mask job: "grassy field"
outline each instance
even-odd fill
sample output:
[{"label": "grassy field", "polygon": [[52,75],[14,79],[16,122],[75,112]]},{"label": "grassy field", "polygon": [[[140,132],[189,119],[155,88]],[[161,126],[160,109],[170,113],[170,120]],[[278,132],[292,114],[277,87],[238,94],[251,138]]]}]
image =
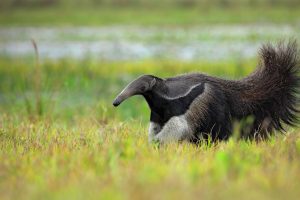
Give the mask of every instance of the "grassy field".
[{"label": "grassy field", "polygon": [[199,71],[229,78],[239,78],[253,70],[256,62],[252,59],[241,63],[237,61],[189,63],[170,61],[146,61],[121,63],[104,62],[89,60],[79,61],[67,59],[56,61],[43,61],[38,69],[35,65],[33,59],[16,60],[2,57],[0,65],[0,103],[0,161],[0,193],[2,199],[80,199],[84,198],[97,199],[164,199],[169,198],[180,199],[184,198],[199,199],[298,199],[300,183],[300,136],[297,130],[289,129],[287,135],[275,137],[269,141],[259,143],[243,141],[237,141],[233,138],[228,142],[213,144],[204,144],[199,147],[188,144],[175,144],[159,147],[147,143],[147,124],[149,112],[146,103],[137,97],[125,103],[118,109],[114,109],[111,104],[113,98],[123,85],[141,73],[159,74],[165,76],[192,71]]},{"label": "grassy field", "polygon": [[[235,58],[189,61],[162,59],[155,59],[116,61],[90,58],[80,59],[72,58],[40,59],[37,65],[34,56],[17,57],[0,55],[0,199],[250,199],[300,199],[300,129],[287,127],[286,135],[278,134],[267,141],[261,142],[240,141],[234,137],[226,142],[202,144],[198,146],[185,143],[160,146],[148,143],[147,135],[149,112],[146,102],[140,97],[134,97],[116,109],[111,105],[115,95],[131,80],[142,74],[153,74],[162,77],[173,76],[177,74],[197,71],[229,79],[238,79],[253,71],[257,63],[253,57],[246,59]],[[274,24],[285,24],[299,28],[300,10],[296,8],[279,7],[273,8],[230,8],[213,7],[208,9],[202,8],[162,8],[148,9],[127,7],[123,8],[86,8],[78,9],[57,7],[43,8],[11,8],[0,11],[0,24],[2,30],[13,26],[35,27],[102,26],[125,26],[136,25],[140,27],[154,26],[158,29],[175,26],[179,29],[196,26],[222,24]],[[263,35],[255,34],[240,39],[252,43],[269,39],[276,40],[280,35]],[[192,36],[201,39],[239,41],[234,39],[234,35],[218,35]],[[183,42],[186,38],[167,36],[162,32],[159,38],[149,39],[148,43],[164,41],[166,36],[168,42]],[[147,38],[127,36],[133,41],[138,40],[144,42]],[[76,41],[84,42],[86,37],[78,38],[74,35]],[[2,37],[0,45],[5,44],[6,39]],[[62,34],[61,41],[68,36]],[[19,37],[17,33],[10,33],[14,36]]]},{"label": "grassy field", "polygon": [[[166,77],[178,74],[198,71],[228,78],[238,78],[250,73],[254,68],[256,64],[254,60],[244,60],[242,64],[240,60],[228,60],[225,62],[207,61],[197,62],[186,62],[171,60],[155,60],[128,62],[114,61],[81,60],[67,59],[42,61],[41,65],[37,68],[33,58],[16,59],[10,58],[2,58],[0,61],[0,111],[5,112],[21,114],[30,118],[32,114],[37,114],[36,107],[40,107],[41,115],[45,115],[54,119],[60,119],[64,121],[69,121],[78,116],[93,116],[97,118],[101,117],[123,120],[131,118],[148,121],[149,110],[146,103],[139,97],[134,98],[130,101],[126,101],[117,111],[111,104],[116,94],[118,94],[124,85],[142,74],[153,74],[162,77]],[[40,104],[36,105],[37,96],[41,99]]]},{"label": "grassy field", "polygon": [[279,7],[272,8],[264,7],[249,8],[245,7],[232,9],[211,7],[213,8],[154,8],[112,8],[108,7],[84,8],[78,9],[74,11],[74,8],[21,8],[0,10],[0,26],[79,26],[92,26],[120,24],[127,25],[149,25],[172,26],[182,25],[186,26],[208,24],[216,23],[220,24],[255,23],[282,23],[299,24],[300,8],[295,6],[291,8]]},{"label": "grassy field", "polygon": [[230,140],[230,142],[207,145],[197,147],[187,144],[174,144],[158,148],[147,143],[146,128],[136,121],[128,121],[124,123],[113,121],[94,121],[88,118],[75,120],[72,126],[45,120],[32,121],[16,119],[10,116],[1,115],[0,166],[0,187],[1,199],[154,199],[180,199],[184,198],[197,199],[298,199],[300,183],[300,136],[294,131],[283,137],[274,138],[268,142],[256,143]]}]

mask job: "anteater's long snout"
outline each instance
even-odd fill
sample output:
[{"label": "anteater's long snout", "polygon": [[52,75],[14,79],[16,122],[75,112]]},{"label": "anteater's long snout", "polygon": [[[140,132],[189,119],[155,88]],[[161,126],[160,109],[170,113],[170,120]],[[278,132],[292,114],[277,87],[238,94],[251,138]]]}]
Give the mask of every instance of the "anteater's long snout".
[{"label": "anteater's long snout", "polygon": [[124,91],[122,92],[115,98],[113,102],[113,106],[117,107],[118,106],[125,100],[133,95],[133,94],[127,91]]},{"label": "anteater's long snout", "polygon": [[121,100],[117,97],[113,102],[113,106],[117,107],[117,106],[121,104]]},{"label": "anteater's long snout", "polygon": [[151,77],[145,76],[141,76],[141,77],[133,81],[126,86],[119,94],[115,99],[113,102],[113,106],[117,107],[118,106],[124,101],[132,96],[142,94],[146,89],[150,87],[150,81],[154,79]]}]

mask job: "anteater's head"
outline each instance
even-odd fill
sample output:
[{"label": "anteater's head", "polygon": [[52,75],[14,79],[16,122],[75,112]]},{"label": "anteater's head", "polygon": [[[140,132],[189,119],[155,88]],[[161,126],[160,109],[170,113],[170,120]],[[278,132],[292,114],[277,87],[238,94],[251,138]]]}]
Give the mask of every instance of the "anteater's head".
[{"label": "anteater's head", "polygon": [[120,105],[122,102],[132,96],[137,95],[142,95],[146,93],[146,92],[150,92],[156,83],[156,77],[155,77],[151,75],[145,75],[141,76],[127,85],[120,93],[115,99],[113,102],[113,105],[116,106]]}]

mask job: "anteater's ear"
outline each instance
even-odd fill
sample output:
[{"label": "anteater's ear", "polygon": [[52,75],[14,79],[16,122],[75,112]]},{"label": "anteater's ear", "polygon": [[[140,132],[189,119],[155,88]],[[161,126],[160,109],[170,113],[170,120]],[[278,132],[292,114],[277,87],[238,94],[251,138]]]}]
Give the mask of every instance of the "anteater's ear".
[{"label": "anteater's ear", "polygon": [[150,89],[154,88],[152,87],[156,84],[156,80],[157,79],[153,78],[150,83]]}]

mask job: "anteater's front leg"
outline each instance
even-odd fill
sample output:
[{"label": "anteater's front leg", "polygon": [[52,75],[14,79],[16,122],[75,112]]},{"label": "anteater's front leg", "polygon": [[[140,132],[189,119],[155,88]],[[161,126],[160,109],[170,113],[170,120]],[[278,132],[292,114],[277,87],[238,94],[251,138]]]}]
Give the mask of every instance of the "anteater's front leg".
[{"label": "anteater's front leg", "polygon": [[184,115],[180,115],[182,116],[175,116],[169,119],[167,123],[163,126],[162,130],[156,135],[154,137],[154,141],[158,141],[160,143],[165,143],[176,142],[184,140],[191,138],[191,137],[193,134],[192,130]]},{"label": "anteater's front leg", "polygon": [[155,122],[153,122],[151,121],[149,125],[148,139],[150,143],[155,141],[155,137],[161,130],[162,129],[161,125]]}]

